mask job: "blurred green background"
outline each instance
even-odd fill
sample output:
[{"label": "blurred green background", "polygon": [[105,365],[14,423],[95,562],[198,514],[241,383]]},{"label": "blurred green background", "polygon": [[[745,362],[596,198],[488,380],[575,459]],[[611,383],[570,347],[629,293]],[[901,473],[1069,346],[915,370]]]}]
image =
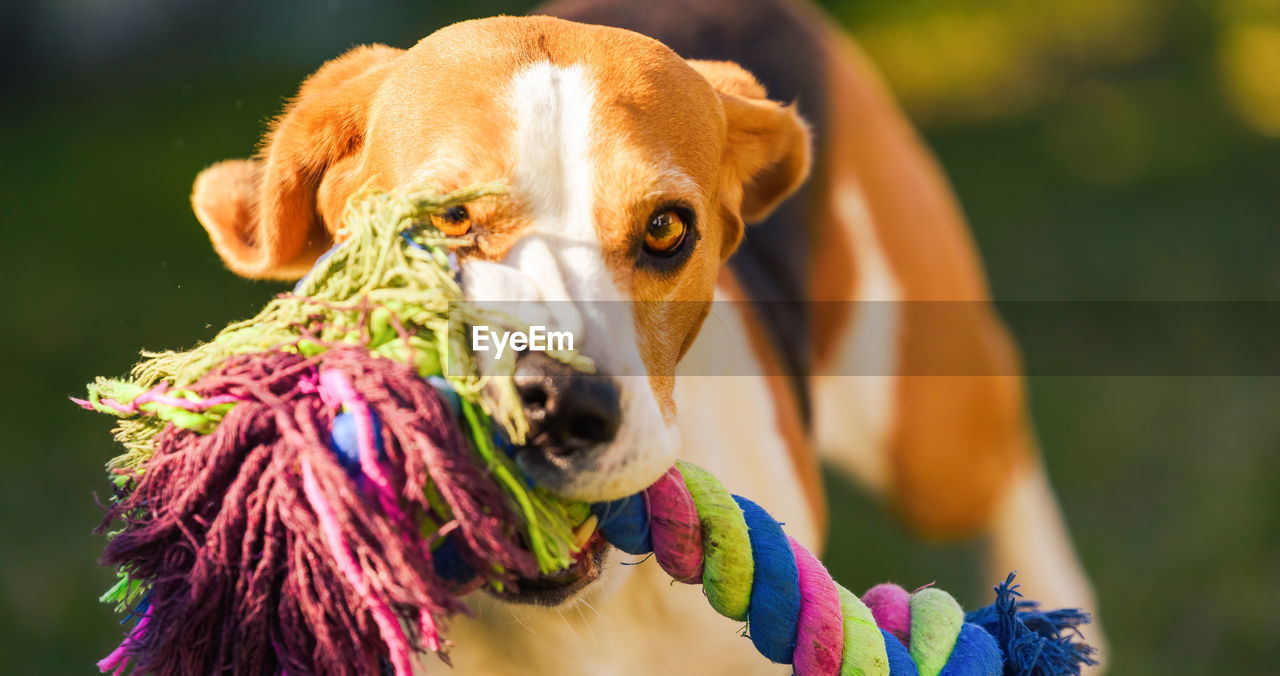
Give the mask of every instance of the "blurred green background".
[{"label": "blurred green background", "polygon": [[[87,673],[120,637],[111,612],[94,601],[113,576],[93,563],[104,542],[89,532],[101,514],[93,494],[108,491],[101,465],[113,452],[106,419],[79,411],[67,401],[92,376],[126,371],[140,347],[184,347],[256,309],[279,285],[241,281],[224,270],[186,204],[192,179],[207,163],[251,154],[265,123],[308,72],[353,44],[378,41],[404,47],[444,23],[475,16],[526,11],[527,3],[315,2],[58,0],[0,4],[0,193],[3,217],[0,262],[10,303],[0,331],[4,468],[10,477],[0,497],[0,671],[16,674]],[[868,50],[946,167],[973,225],[997,298],[1023,300],[1276,300],[1280,286],[1280,0],[1163,1],[1153,0],[841,0],[828,6]],[[1095,580],[1111,639],[1114,674],[1280,674],[1280,378],[1258,377],[1031,377],[1031,403],[1047,461],[1086,565]],[[855,590],[889,578],[913,586],[936,580],[970,606],[988,599],[976,543],[925,546],[904,535],[882,509],[841,479],[830,478],[834,533],[827,557],[837,578]]]}]

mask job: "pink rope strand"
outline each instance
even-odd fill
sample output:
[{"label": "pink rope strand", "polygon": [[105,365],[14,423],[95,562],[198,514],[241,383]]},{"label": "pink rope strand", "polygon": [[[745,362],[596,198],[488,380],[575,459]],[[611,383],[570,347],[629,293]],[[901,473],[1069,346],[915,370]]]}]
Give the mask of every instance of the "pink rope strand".
[{"label": "pink rope strand", "polygon": [[356,590],[367,602],[390,654],[390,660],[397,676],[411,676],[413,672],[409,645],[398,620],[387,604],[379,598],[368,593],[368,585],[350,549],[344,541],[338,518],[333,508],[325,498],[316,480],[308,457],[301,460],[304,493],[315,512],[332,554],[340,570]]},{"label": "pink rope strand", "polygon": [[840,674],[844,646],[843,619],[839,596],[835,583],[825,568],[809,550],[788,535],[797,564],[801,599],[798,629],[793,661],[795,673],[807,676],[835,676]]},{"label": "pink rope strand", "polygon": [[691,495],[678,468],[673,467],[643,493],[649,513],[654,553],[660,566],[675,580],[692,584],[702,584],[704,564],[703,560],[704,554],[700,520]]},{"label": "pink rope strand", "polygon": [[356,424],[360,466],[363,473],[372,484],[379,502],[385,513],[398,524],[408,518],[400,508],[392,483],[383,470],[378,457],[373,416],[367,403],[356,391],[347,375],[337,369],[322,369],[319,376],[319,394],[325,403],[334,407],[342,406],[352,413]]},{"label": "pink rope strand", "polygon": [[131,644],[142,637],[149,622],[150,618],[148,610],[135,627],[121,643],[118,647],[105,657],[96,663],[101,674],[111,671],[113,676],[120,676],[126,669],[129,659],[127,653]]},{"label": "pink rope strand", "polygon": [[[111,398],[103,397],[99,399],[99,403],[121,414],[130,414],[138,412],[140,406],[147,403],[156,403],[166,406],[192,411],[203,411],[218,405],[239,402],[241,398],[229,394],[219,395],[197,400],[191,400],[166,394],[170,385],[166,381],[140,394],[128,403],[123,403]],[[92,402],[72,397],[72,401],[83,408],[93,410]]]}]

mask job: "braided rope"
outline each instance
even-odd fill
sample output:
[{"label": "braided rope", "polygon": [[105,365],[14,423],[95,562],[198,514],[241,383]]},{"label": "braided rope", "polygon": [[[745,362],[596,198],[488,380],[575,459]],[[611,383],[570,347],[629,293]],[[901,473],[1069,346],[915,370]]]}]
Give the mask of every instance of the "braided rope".
[{"label": "braided rope", "polygon": [[696,465],[681,461],[655,484],[638,495],[594,506],[602,534],[617,548],[635,555],[653,554],[658,564],[677,581],[703,585],[709,603],[717,612],[731,619],[747,622],[749,638],[760,653],[773,662],[793,665],[796,676],[976,676],[1002,673],[1004,658],[997,642],[982,626],[966,622],[962,607],[947,592],[929,587],[910,593],[897,585],[883,584],[869,590],[861,599],[835,582],[813,553],[785,534],[780,524],[754,502],[728,492],[714,476]]}]

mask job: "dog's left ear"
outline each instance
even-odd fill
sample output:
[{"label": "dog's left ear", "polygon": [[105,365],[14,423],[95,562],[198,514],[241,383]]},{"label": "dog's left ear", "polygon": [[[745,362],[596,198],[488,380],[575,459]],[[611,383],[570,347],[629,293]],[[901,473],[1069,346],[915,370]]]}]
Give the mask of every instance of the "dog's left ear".
[{"label": "dog's left ear", "polygon": [[206,229],[217,252],[232,271],[249,278],[296,279],[306,272],[332,241],[347,197],[358,188],[362,179],[358,172],[369,110],[376,89],[403,50],[378,45],[358,47],[329,62],[302,84],[298,94],[274,124],[255,159],[223,161],[204,170],[195,180],[191,200],[197,218]]},{"label": "dog's left ear", "polygon": [[811,163],[810,130],[793,105],[785,105],[768,99],[765,90],[751,74],[733,62],[690,60],[689,64],[710,82],[721,98],[727,121],[727,141],[724,162],[726,174],[723,198],[726,206],[747,223],[763,220],[787,197],[796,190],[807,176]]}]

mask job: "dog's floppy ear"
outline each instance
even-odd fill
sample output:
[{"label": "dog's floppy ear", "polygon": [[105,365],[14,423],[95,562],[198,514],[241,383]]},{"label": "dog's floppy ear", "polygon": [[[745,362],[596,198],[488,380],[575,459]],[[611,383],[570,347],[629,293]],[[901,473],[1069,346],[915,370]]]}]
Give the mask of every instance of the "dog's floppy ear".
[{"label": "dog's floppy ear", "polygon": [[724,108],[728,130],[725,165],[728,174],[725,189],[728,193],[725,200],[748,223],[763,220],[783,200],[798,188],[808,174],[811,162],[810,134],[808,126],[792,105],[785,105],[768,99],[765,90],[750,73],[733,62],[689,60],[689,64],[709,81],[719,94]]},{"label": "dog's floppy ear", "polygon": [[191,199],[196,216],[208,232],[214,246],[230,270],[248,278],[294,279],[305,273],[316,257],[330,245],[347,193],[360,186],[336,185],[352,178],[342,165],[354,165],[362,148],[371,99],[388,66],[403,51],[380,45],[356,47],[339,58],[327,63],[303,83],[297,96],[275,122],[255,159],[225,161],[207,168],[196,178]]}]

